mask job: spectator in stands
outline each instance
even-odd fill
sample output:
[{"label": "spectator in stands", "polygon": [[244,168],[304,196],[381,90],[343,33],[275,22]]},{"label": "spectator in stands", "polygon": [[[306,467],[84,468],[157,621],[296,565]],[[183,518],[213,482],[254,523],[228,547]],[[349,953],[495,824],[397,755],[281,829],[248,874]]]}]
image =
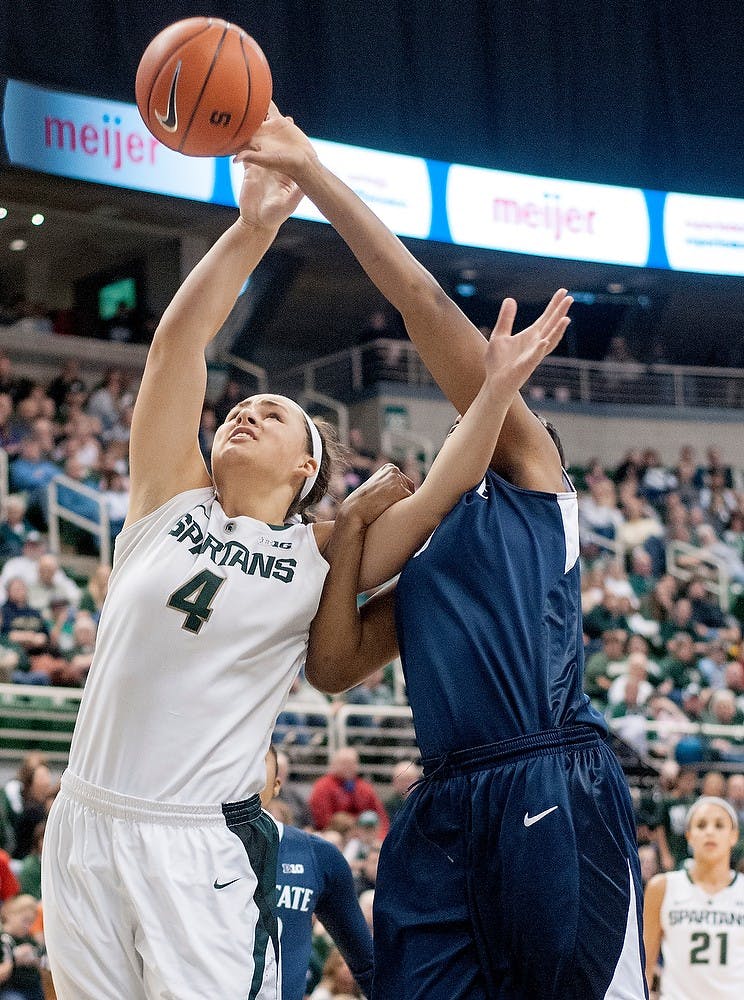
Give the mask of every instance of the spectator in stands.
[{"label": "spectator in stands", "polygon": [[25,435],[24,430],[18,423],[14,416],[13,409],[13,401],[11,395],[6,392],[0,392],[0,448],[4,449],[11,460],[19,453],[22,441]]},{"label": "spectator in stands", "polygon": [[693,619],[692,605],[689,599],[685,597],[679,597],[673,604],[670,618],[661,624],[659,630],[660,641],[668,643],[670,639],[678,633],[683,632],[687,634],[694,640],[698,639],[698,632]]},{"label": "spectator in stands", "polygon": [[103,430],[101,436],[104,443],[108,445],[114,442],[121,444],[128,445],[131,434],[131,427],[134,410],[134,403],[125,399],[120,406],[117,420],[112,427]]},{"label": "spectator in stands", "polygon": [[83,686],[89,672],[95,650],[96,630],[96,623],[87,612],[80,612],[75,618],[72,630],[72,647],[64,653],[67,666],[62,666],[54,679],[57,685],[74,687]]},{"label": "spectator in stands", "polygon": [[744,826],[744,773],[736,773],[728,776],[726,784],[726,798],[729,803],[734,809],[739,819],[740,828]]},{"label": "spectator in stands", "polygon": [[733,477],[731,468],[723,460],[721,452],[717,446],[711,445],[706,451],[706,463],[698,468],[696,474],[696,484],[700,490],[705,486],[710,485],[711,476],[715,473],[722,473],[724,484],[727,488],[733,488]]},{"label": "spectator in stands", "polygon": [[724,798],[726,789],[726,781],[724,776],[720,771],[712,770],[705,773],[702,779],[700,790],[700,795],[710,797]]},{"label": "spectator in stands", "polygon": [[34,832],[38,823],[45,821],[50,803],[49,800],[54,792],[54,785],[50,770],[45,763],[41,762],[25,772],[21,792],[22,808],[14,818],[15,838],[14,857],[22,860],[32,849]]},{"label": "spectator in stands", "polygon": [[614,698],[610,703],[605,716],[610,720],[612,730],[626,743],[643,756],[648,750],[647,722],[648,716],[645,704],[652,690],[651,686],[638,675],[643,671],[633,670],[633,672],[617,680],[614,684],[623,681],[619,696]]},{"label": "spectator in stands", "polygon": [[614,679],[622,672],[628,633],[622,629],[611,628],[601,634],[601,649],[591,655],[586,662],[584,677],[584,690],[595,703],[603,706],[607,701],[607,694]]},{"label": "spectator in stands", "polygon": [[214,409],[216,420],[218,425],[223,424],[228,414],[246,395],[243,385],[234,378],[229,378],[222,392],[214,405]]},{"label": "spectator in stands", "polygon": [[[713,527],[707,524],[700,524],[696,532],[698,544],[705,554],[712,556],[721,561],[730,580],[739,584],[744,584],[744,560],[734,549],[718,538]],[[694,556],[688,557],[694,560]]]},{"label": "spectator in stands", "polygon": [[584,630],[591,639],[598,639],[605,631],[619,629],[629,632],[629,627],[627,617],[623,610],[632,611],[627,600],[619,597],[610,590],[605,590],[602,602],[584,616]]},{"label": "spectator in stands", "polygon": [[631,552],[631,569],[628,579],[635,597],[640,601],[651,593],[656,583],[656,578],[653,571],[653,561],[648,551],[641,546],[636,546]]},{"label": "spectator in stands", "polygon": [[638,851],[641,869],[641,875],[644,888],[650,880],[652,878],[661,871],[661,866],[658,847],[655,843],[640,844]]},{"label": "spectator in stands", "polygon": [[628,683],[633,680],[634,696],[630,704],[644,706],[653,693],[654,688],[648,679],[648,656],[643,652],[634,652],[629,655],[621,673],[613,680],[607,693],[607,701],[610,706],[617,705],[626,699],[626,690]]},{"label": "spectator in stands", "polygon": [[80,601],[80,610],[89,612],[97,623],[106,597],[112,566],[100,563],[96,568],[89,580],[87,586],[83,592]]},{"label": "spectator in stands", "polygon": [[20,885],[11,865],[11,861],[10,856],[6,850],[0,848],[0,903],[17,896],[20,890]]},{"label": "spectator in stands", "polygon": [[696,771],[690,767],[681,767],[671,793],[663,797],[660,804],[661,823],[658,829],[658,840],[663,871],[670,871],[681,866],[687,856],[687,842],[685,836],[685,822],[688,809],[695,802],[697,779]]},{"label": "spectator in stands", "polygon": [[25,381],[19,378],[14,374],[12,361],[7,353],[3,351],[0,354],[0,394],[8,394],[15,404],[21,397],[22,390],[26,387]]},{"label": "spectator in stands", "polygon": [[657,450],[650,448],[645,451],[643,457],[644,471],[639,482],[639,494],[647,500],[656,510],[660,507],[669,493],[676,489],[678,483],[675,475],[665,467]]},{"label": "spectator in stands", "polygon": [[726,686],[726,669],[728,662],[728,647],[726,641],[715,639],[707,644],[705,655],[699,661],[698,665],[703,681],[707,687],[715,690]]},{"label": "spectator in stands", "polygon": [[660,663],[662,682],[659,689],[660,693],[667,694],[680,705],[682,692],[688,685],[694,682],[699,684],[701,680],[698,664],[698,658],[692,636],[688,632],[677,631],[667,643],[668,654]]},{"label": "spectator in stands", "polygon": [[380,835],[381,839],[386,835],[389,823],[384,807],[373,787],[359,776],[359,756],[356,750],[348,746],[338,750],[332,757],[328,773],[316,781],[311,791],[309,804],[315,828],[321,830],[325,829],[334,813],[344,811],[357,818],[366,810],[371,810],[377,813],[380,819]]},{"label": "spectator in stands", "polygon": [[690,602],[692,613],[692,619],[697,629],[699,635],[707,638],[712,637],[711,633],[715,633],[726,626],[726,617],[721,609],[720,604],[712,600],[703,578],[696,576],[691,578],[686,587],[686,595]]},{"label": "spectator in stands", "polygon": [[361,864],[368,856],[371,850],[376,844],[379,848],[380,836],[380,818],[374,810],[366,810],[357,817],[355,828],[345,846],[343,853],[353,872],[358,872],[361,868]]},{"label": "spectator in stands", "polygon": [[[376,889],[380,850],[380,842],[376,841],[371,844],[365,858],[361,859],[355,872],[354,879],[356,892],[358,897],[364,892]],[[353,863],[351,868],[354,869]]]},{"label": "spectator in stands", "polygon": [[[100,521],[100,506],[94,498],[69,485],[62,483],[57,487],[57,501],[61,507],[98,525]],[[98,536],[79,526],[64,521],[59,532],[64,543],[73,545],[79,553],[87,555],[97,555],[99,551]],[[64,464],[64,475],[78,485],[99,493],[98,481],[92,476],[78,458],[70,456]]]},{"label": "spectator in stands", "polygon": [[614,481],[619,484],[626,484],[636,488],[639,482],[643,472],[642,461],[642,454],[639,448],[631,448],[626,453],[620,463],[615,470],[613,477]]},{"label": "spectator in stands", "polygon": [[34,827],[31,850],[24,859],[19,874],[20,892],[41,901],[41,857],[46,821],[41,821]]},{"label": "spectator in stands", "polygon": [[123,374],[120,369],[109,369],[105,374],[101,383],[90,396],[85,409],[88,415],[97,419],[103,433],[110,430],[118,423],[122,406],[126,400],[126,385]]},{"label": "spectator in stands", "polygon": [[119,343],[129,343],[135,339],[136,322],[133,310],[129,307],[125,301],[120,301],[117,306],[115,313],[106,323],[104,327],[104,339]]},{"label": "spectator in stands", "polygon": [[40,971],[44,963],[44,949],[31,933],[37,914],[38,904],[36,899],[29,895],[20,895],[2,904],[2,933],[0,943],[2,949],[0,969],[0,998],[10,1000],[45,1000]]},{"label": "spectator in stands", "polygon": [[330,953],[325,963],[321,980],[311,995],[311,1000],[352,1000],[363,997],[346,962],[338,949],[334,948]]},{"label": "spectator in stands", "polygon": [[311,827],[312,823],[312,818],[306,798],[290,778],[289,771],[289,757],[284,751],[277,751],[277,778],[280,783],[280,788],[274,800],[284,804],[292,811],[293,824],[301,828]]},{"label": "spectator in stands", "polygon": [[102,474],[99,484],[101,495],[105,503],[109,519],[112,542],[122,530],[128,511],[130,495],[129,478],[115,470]]},{"label": "spectator in stands", "polygon": [[9,642],[21,648],[29,657],[47,651],[49,643],[48,628],[40,612],[28,604],[28,589],[22,578],[14,577],[7,582],[7,600],[0,608],[0,633]]},{"label": "spectator in stands", "polygon": [[725,676],[725,684],[726,688],[732,691],[736,700],[738,710],[744,711],[744,664],[739,660],[733,660],[726,665]]},{"label": "spectator in stands", "polygon": [[39,751],[29,751],[23,758],[15,777],[7,781],[0,791],[0,818],[3,822],[5,832],[0,845],[12,850],[15,844],[15,827],[17,819],[23,809],[23,789],[29,777],[40,764],[47,764],[47,758],[45,754]]},{"label": "spectator in stands", "polygon": [[60,372],[47,387],[46,393],[54,402],[58,414],[65,401],[67,395],[71,390],[85,393],[85,385],[80,374],[80,362],[75,359],[67,359]]},{"label": "spectator in stands", "polygon": [[28,604],[39,611],[44,617],[49,618],[52,602],[60,598],[64,599],[71,605],[77,607],[80,600],[80,590],[73,580],[62,569],[56,556],[46,552],[37,560],[35,576],[28,582]]},{"label": "spectator in stands", "polygon": [[35,526],[47,528],[47,488],[52,479],[60,473],[59,467],[54,463],[42,457],[41,444],[32,436],[28,436],[21,441],[20,454],[10,466],[9,475],[10,486],[13,491],[25,493],[27,498],[29,519]]},{"label": "spectator in stands", "polygon": [[[705,721],[717,726],[744,727],[744,714],[737,708],[735,694],[725,687],[713,692],[709,701]],[[707,739],[707,752],[709,759],[744,763],[744,740],[733,733],[729,736],[714,736]]]},{"label": "spectator in stands", "polygon": [[708,520],[715,529],[719,537],[728,526],[732,512],[739,506],[736,495],[731,488],[726,486],[725,479],[725,471],[721,468],[715,468],[710,471],[707,484],[700,490],[699,505],[705,513]]},{"label": "spectator in stands", "polygon": [[626,493],[623,503],[624,523],[619,526],[616,535],[616,539],[627,551],[639,546],[648,546],[650,539],[661,539],[664,534],[664,528],[658,517],[651,509],[644,499],[636,495]]},{"label": "spectator in stands", "polygon": [[686,718],[691,721],[695,722],[699,722],[703,721],[705,710],[705,702],[703,699],[703,692],[699,683],[693,681],[683,689],[680,701],[681,707]]},{"label": "spectator in stands", "polygon": [[411,760],[402,760],[395,765],[391,780],[391,791],[389,795],[384,801],[384,805],[391,823],[402,807],[410,792],[411,788],[422,777],[422,768]]},{"label": "spectator in stands", "polygon": [[623,522],[624,518],[617,505],[617,494],[615,485],[606,476],[592,481],[589,485],[589,494],[581,496],[579,500],[579,515],[580,527],[583,533],[591,531],[609,539],[614,539],[618,528]]},{"label": "spectator in stands", "polygon": [[27,506],[24,496],[18,494],[12,494],[6,497],[3,507],[3,516],[0,522],[0,567],[10,558],[22,555],[25,541],[28,535],[33,529],[25,517]]},{"label": "spectator in stands", "polygon": [[198,436],[200,451],[208,467],[210,467],[212,446],[218,425],[214,407],[205,402],[202,411]]}]

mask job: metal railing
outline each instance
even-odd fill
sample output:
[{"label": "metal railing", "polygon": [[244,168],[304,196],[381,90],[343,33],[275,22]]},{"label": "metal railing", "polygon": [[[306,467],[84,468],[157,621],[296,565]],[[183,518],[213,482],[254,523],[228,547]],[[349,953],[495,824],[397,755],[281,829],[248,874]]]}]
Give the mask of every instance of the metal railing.
[{"label": "metal railing", "polygon": [[730,580],[727,566],[724,561],[702,548],[677,540],[673,540],[667,543],[666,554],[667,571],[673,576],[685,582],[695,575],[703,579],[706,590],[715,597],[723,611],[729,610],[730,594]]},{"label": "metal railing", "polygon": [[220,359],[222,363],[227,364],[239,370],[250,377],[255,382],[255,389],[257,393],[267,393],[269,383],[267,371],[261,367],[230,353],[225,353]]},{"label": "metal railing", "polygon": [[[61,550],[60,522],[65,521],[94,536],[98,539],[100,561],[110,566],[112,545],[110,520],[106,500],[99,492],[64,475],[54,476],[48,487],[48,506],[49,546],[52,553],[59,554]],[[97,520],[86,517],[62,505],[59,501],[58,491],[61,486],[96,504],[98,509]]]},{"label": "metal railing", "polygon": [[[526,385],[525,394],[535,401],[623,404],[636,406],[744,409],[744,369],[657,364],[621,363],[557,357],[546,358]],[[281,378],[301,382],[308,376],[314,387],[335,398],[347,400],[364,388],[382,382],[398,383],[412,387],[435,387],[435,382],[422,362],[414,345],[406,340],[379,339],[364,345],[341,351],[288,370]]]}]

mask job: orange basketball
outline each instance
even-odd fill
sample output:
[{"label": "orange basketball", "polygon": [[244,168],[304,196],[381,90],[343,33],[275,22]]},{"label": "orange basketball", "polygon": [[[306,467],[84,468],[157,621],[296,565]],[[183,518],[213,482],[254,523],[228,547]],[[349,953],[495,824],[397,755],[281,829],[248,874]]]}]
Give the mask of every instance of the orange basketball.
[{"label": "orange basketball", "polygon": [[158,140],[170,148],[191,156],[220,156],[233,154],[243,148],[266,116],[272,94],[272,77],[266,57],[254,39],[238,27],[223,20],[209,17],[193,17],[172,24],[157,35],[143,53],[136,75],[135,91],[138,108],[147,127]]}]

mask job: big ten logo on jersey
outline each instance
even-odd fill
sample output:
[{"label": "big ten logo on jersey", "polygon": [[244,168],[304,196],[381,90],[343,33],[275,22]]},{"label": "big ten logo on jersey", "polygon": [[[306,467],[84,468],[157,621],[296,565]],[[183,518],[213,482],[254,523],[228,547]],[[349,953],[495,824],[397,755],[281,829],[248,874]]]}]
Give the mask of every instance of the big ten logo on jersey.
[{"label": "big ten logo on jersey", "polygon": [[293,544],[291,541],[284,541],[264,536],[262,536],[257,539],[257,544],[266,545],[272,547],[286,550],[292,548]]},{"label": "big ten logo on jersey", "polygon": [[311,899],[314,893],[313,889],[301,886],[294,886],[277,884],[278,899],[277,904],[277,908],[281,908],[303,912],[309,912]]},{"label": "big ten logo on jersey", "polygon": [[206,554],[215,565],[228,568],[236,567],[246,575],[257,576],[267,579],[274,579],[283,583],[290,583],[295,575],[297,560],[293,558],[281,558],[262,552],[252,552],[240,542],[235,540],[223,542],[204,530],[188,511],[182,515],[169,532],[178,542],[189,546],[189,552],[195,555]]}]

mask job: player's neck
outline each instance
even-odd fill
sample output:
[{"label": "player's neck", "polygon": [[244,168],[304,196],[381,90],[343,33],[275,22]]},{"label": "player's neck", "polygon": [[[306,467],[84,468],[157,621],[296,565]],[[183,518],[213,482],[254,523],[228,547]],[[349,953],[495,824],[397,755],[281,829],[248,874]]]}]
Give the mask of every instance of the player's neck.
[{"label": "player's neck", "polygon": [[716,861],[707,864],[700,861],[694,861],[690,870],[690,876],[693,882],[707,892],[714,893],[719,891],[729,885],[732,877],[732,873],[727,861]]}]

